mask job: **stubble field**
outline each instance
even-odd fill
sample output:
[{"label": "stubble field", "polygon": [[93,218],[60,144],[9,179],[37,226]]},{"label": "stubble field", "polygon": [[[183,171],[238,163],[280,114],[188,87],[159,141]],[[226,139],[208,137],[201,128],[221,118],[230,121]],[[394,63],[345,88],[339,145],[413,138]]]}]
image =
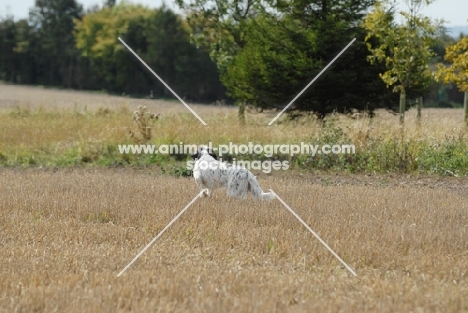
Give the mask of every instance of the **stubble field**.
[{"label": "stubble field", "polygon": [[[193,179],[165,176],[156,165],[107,167],[79,163],[75,166],[38,165],[20,162],[21,158],[32,157],[45,164],[56,155],[67,155],[70,146],[79,151],[70,157],[74,163],[90,142],[111,145],[129,141],[125,127],[132,127],[131,113],[139,104],[163,115],[153,129],[156,142],[199,142],[207,139],[216,142],[288,142],[316,137],[322,125],[310,117],[290,122],[283,120],[272,128],[264,126],[275,114],[249,114],[245,125],[238,125],[235,108],[219,106],[193,106],[210,125],[203,127],[180,104],[73,92],[0,85],[0,151],[12,166],[0,167],[0,312],[468,312],[468,178],[398,174],[337,174],[306,171],[275,172],[269,175],[255,171],[263,190],[272,189],[358,273],[355,278],[276,200],[269,202],[229,199],[224,189],[216,191],[213,198],[198,199],[121,277],[116,276],[199,192]],[[459,110],[424,110],[422,126],[415,126],[414,111],[408,112],[403,138],[417,142],[464,142],[465,131]],[[355,143],[401,136],[397,117],[381,112],[374,120],[337,116],[337,122]]]},{"label": "stubble field", "polygon": [[198,199],[178,221],[121,276],[116,276],[133,258],[199,191],[191,179],[159,176],[147,171],[104,169],[23,170],[4,169],[0,171],[2,196],[0,200],[1,248],[0,311],[5,312],[353,312],[466,312],[468,308],[468,232],[466,180],[423,178],[348,176],[259,176],[263,189],[273,188],[358,274],[353,276],[276,200],[269,203],[227,198],[224,190],[218,190],[212,199]]}]

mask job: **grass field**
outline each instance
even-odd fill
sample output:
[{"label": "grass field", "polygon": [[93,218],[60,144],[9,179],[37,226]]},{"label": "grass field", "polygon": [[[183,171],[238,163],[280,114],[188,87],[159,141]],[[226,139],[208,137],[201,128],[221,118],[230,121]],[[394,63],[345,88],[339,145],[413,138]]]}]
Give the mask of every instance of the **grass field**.
[{"label": "grass field", "polygon": [[0,200],[1,248],[0,311],[6,312],[360,312],[468,312],[468,254],[467,179],[348,176],[309,176],[259,177],[263,189],[273,188],[359,275],[354,278],[277,200],[268,203],[229,199],[223,190],[217,191],[212,199],[198,199],[179,220],[118,279],[118,274],[133,258],[199,191],[191,179],[159,176],[133,170],[101,169],[97,170],[65,169],[57,171],[5,169],[0,171],[2,196]]},{"label": "grass field", "polygon": [[[51,167],[96,165],[100,166],[153,165],[165,166],[168,171],[178,170],[184,163],[180,156],[142,155],[121,155],[117,148],[119,144],[145,143],[156,144],[196,144],[212,142],[216,145],[229,143],[244,144],[250,142],[262,144],[296,144],[302,142],[316,144],[355,144],[356,155],[324,156],[315,159],[304,155],[290,158],[291,167],[297,170],[323,170],[376,173],[396,172],[462,176],[468,174],[468,151],[467,130],[463,123],[462,109],[424,109],[420,126],[416,121],[414,109],[407,111],[405,127],[400,129],[398,117],[380,110],[375,118],[364,117],[356,118],[337,114],[330,116],[323,122],[308,114],[291,121],[285,114],[272,126],[266,126],[278,112],[270,112],[259,114],[247,113],[245,124],[239,123],[235,107],[215,105],[208,106],[190,104],[209,126],[204,126],[179,102],[119,97],[70,91],[60,91],[28,87],[0,85],[0,166],[36,166]],[[149,121],[147,125],[151,130],[151,139],[142,140],[142,136],[132,119],[133,113],[139,106],[146,106],[149,112],[160,114],[159,120]],[[283,154],[275,158],[286,158]],[[136,134],[132,138],[130,132]]]},{"label": "grass field", "polygon": [[[468,312],[468,192],[466,131],[462,122],[461,110],[424,110],[422,124],[417,126],[412,109],[408,112],[404,130],[398,127],[398,117],[380,111],[374,119],[333,116],[324,124],[308,115],[293,121],[282,118],[272,127],[265,126],[275,113],[247,114],[245,126],[238,123],[235,107],[193,105],[209,126],[202,126],[181,104],[143,99],[139,100],[104,95],[0,85],[0,312]],[[230,199],[221,189],[211,199],[199,199],[120,277],[116,276],[199,192],[192,178],[176,178],[161,171],[163,159],[117,163],[118,156],[108,150],[120,143],[135,142],[128,135],[128,128],[135,128],[131,114],[141,104],[162,116],[153,126],[151,143],[247,142],[282,143],[316,140],[350,140],[360,150],[355,159],[313,159],[309,161],[333,168],[336,163],[351,164],[352,169],[320,172],[313,166],[266,174],[255,172],[263,189],[272,189],[358,273],[355,278],[276,200],[269,202]]]}]

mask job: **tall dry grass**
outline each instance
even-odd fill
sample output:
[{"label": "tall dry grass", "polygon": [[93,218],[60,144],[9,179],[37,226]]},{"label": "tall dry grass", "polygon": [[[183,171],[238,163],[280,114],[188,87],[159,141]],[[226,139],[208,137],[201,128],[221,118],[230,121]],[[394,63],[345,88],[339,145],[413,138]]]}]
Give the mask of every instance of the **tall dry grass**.
[{"label": "tall dry grass", "polygon": [[[450,110],[426,109],[420,126],[416,121],[413,109],[408,112],[405,126],[401,129],[397,117],[380,110],[375,118],[366,117],[355,119],[342,115],[330,115],[322,122],[309,114],[291,121],[284,115],[274,126],[266,126],[277,112],[258,114],[247,113],[246,124],[239,123],[235,108],[212,106],[203,108],[212,110],[201,114],[209,126],[204,126],[189,112],[164,111],[158,102],[148,106],[148,111],[160,116],[152,121],[150,126],[136,124],[132,118],[134,114],[130,107],[121,107],[115,110],[101,107],[94,111],[59,111],[45,108],[33,110],[19,107],[13,110],[0,111],[0,165],[15,166],[44,166],[48,167],[90,164],[110,166],[132,164],[157,164],[162,167],[179,168],[184,155],[172,157],[160,155],[124,155],[119,153],[118,146],[122,144],[191,144],[206,144],[211,141],[214,145],[233,143],[288,144],[297,143],[330,144],[355,144],[356,155],[348,155],[312,157],[303,155],[293,157],[279,155],[274,157],[287,158],[293,168],[361,172],[415,172],[458,176],[467,174],[466,154],[468,150],[467,129],[463,124],[461,110]],[[146,133],[140,133],[144,127]]]},{"label": "tall dry grass", "polygon": [[[211,141],[216,144],[229,142],[244,143],[249,141],[261,143],[286,143],[307,141],[318,137],[323,127],[323,123],[311,115],[289,121],[285,115],[272,126],[266,126],[278,113],[273,111],[263,114],[247,113],[245,126],[238,122],[236,107],[190,104],[209,126],[203,126],[180,102],[128,98],[72,91],[60,91],[29,87],[0,85],[0,149],[9,152],[13,149],[20,151],[60,150],[73,143],[100,142],[120,143],[132,141],[128,134],[128,129],[136,126],[132,121],[133,111],[143,104],[153,113],[160,113],[159,121],[153,126],[154,143],[195,143]],[[406,113],[406,123],[402,132],[398,122],[398,116],[379,110],[373,120],[367,117],[354,119],[341,115],[327,117],[344,130],[353,143],[358,144],[367,138],[391,138],[403,136],[404,140],[443,141],[450,137],[466,141],[466,130],[463,123],[462,109],[423,109],[421,126],[416,121],[416,113],[413,109]]]},{"label": "tall dry grass", "polygon": [[[128,143],[133,141],[128,134],[128,129],[135,128],[130,107],[123,107],[115,111],[104,108],[95,112],[62,112],[48,109],[28,110],[20,107],[14,110],[0,111],[0,149],[9,152],[13,149],[31,152],[45,150],[62,150],[69,145],[77,143],[103,142],[116,143]],[[285,115],[275,126],[266,126],[274,116],[274,112],[266,114],[247,114],[247,125],[241,125],[238,121],[235,109],[230,109],[230,113],[222,108],[212,107],[212,112],[203,117],[209,126],[204,126],[190,113],[170,113],[162,114],[152,130],[154,143],[165,144],[182,142],[191,144],[211,141],[216,144],[257,142],[258,143],[286,143],[307,142],[318,137],[323,126],[322,122],[309,115],[290,122]],[[422,125],[418,127],[412,110],[407,113],[407,120],[403,132],[405,140],[436,141],[440,142],[450,138],[466,140],[466,131],[462,119],[462,111],[457,109],[425,109],[423,115]],[[399,138],[403,135],[397,117],[385,112],[378,112],[375,119],[366,118],[354,119],[341,115],[329,117],[337,127],[342,128],[353,143],[359,144],[369,138]],[[159,113],[158,105],[148,106],[152,112]]]},{"label": "tall dry grass", "polygon": [[141,171],[109,169],[92,170],[64,169],[57,171],[0,169],[0,265],[0,312],[348,312],[464,312],[468,310],[468,249],[467,180],[398,177],[336,176],[259,176],[263,189],[273,188],[359,275],[351,276],[330,253],[277,201],[269,203],[226,198],[224,189],[217,191],[212,199],[198,199],[177,222],[118,279],[116,275],[198,192],[192,179],[165,177]]}]

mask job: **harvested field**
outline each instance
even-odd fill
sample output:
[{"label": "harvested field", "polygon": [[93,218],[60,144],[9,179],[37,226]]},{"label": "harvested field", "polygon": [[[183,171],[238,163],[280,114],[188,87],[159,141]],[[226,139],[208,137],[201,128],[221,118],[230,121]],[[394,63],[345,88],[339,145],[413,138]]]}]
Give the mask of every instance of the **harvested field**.
[{"label": "harvested field", "polygon": [[[10,109],[14,109],[18,107],[33,110],[41,109],[52,110],[57,112],[84,111],[94,112],[100,109],[106,108],[115,111],[124,108],[135,109],[140,105],[146,105],[149,109],[157,108],[159,113],[165,114],[172,113],[184,113],[188,112],[184,105],[180,103],[177,99],[170,101],[166,100],[144,99],[136,99],[124,96],[108,95],[103,93],[68,90],[60,90],[29,86],[9,85],[0,83],[0,110]],[[234,107],[218,106],[209,106],[190,103],[190,106],[197,112],[208,114],[215,108],[218,112],[222,113],[236,112]]]},{"label": "harvested field", "polygon": [[179,220],[118,279],[118,274],[133,258],[199,191],[192,179],[160,176],[148,170],[120,169],[4,169],[0,170],[0,265],[0,312],[350,312],[468,312],[468,179],[402,176],[322,175],[301,174],[258,176],[263,190],[272,188],[359,274],[355,278],[276,200],[270,203],[226,198],[224,190],[218,190],[212,199],[198,199]]}]

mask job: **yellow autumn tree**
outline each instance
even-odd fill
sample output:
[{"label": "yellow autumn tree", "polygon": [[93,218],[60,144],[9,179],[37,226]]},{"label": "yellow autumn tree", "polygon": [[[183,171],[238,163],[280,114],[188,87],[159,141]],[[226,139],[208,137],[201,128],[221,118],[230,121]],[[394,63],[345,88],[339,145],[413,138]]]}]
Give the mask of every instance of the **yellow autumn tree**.
[{"label": "yellow autumn tree", "polygon": [[464,100],[464,117],[466,125],[468,126],[468,37],[463,37],[455,44],[446,48],[445,60],[450,64],[448,66],[441,64],[438,65],[438,70],[436,74],[436,79],[445,83],[452,83],[456,85],[459,90],[465,93]]},{"label": "yellow autumn tree", "polygon": [[436,36],[440,28],[440,23],[418,13],[426,5],[430,4],[435,0],[404,0],[408,6],[408,11],[399,12],[403,21],[401,24],[397,22],[394,6],[388,1],[377,0],[374,5],[374,9],[367,16],[364,22],[364,27],[368,33],[365,40],[371,54],[368,58],[371,64],[382,63],[386,65],[386,71],[380,74],[380,78],[389,87],[393,87],[393,91],[400,93],[400,123],[403,124],[406,107],[406,95],[410,91],[418,97],[422,96],[432,82],[432,73],[429,67],[429,61],[435,55],[431,48],[436,41]]}]

